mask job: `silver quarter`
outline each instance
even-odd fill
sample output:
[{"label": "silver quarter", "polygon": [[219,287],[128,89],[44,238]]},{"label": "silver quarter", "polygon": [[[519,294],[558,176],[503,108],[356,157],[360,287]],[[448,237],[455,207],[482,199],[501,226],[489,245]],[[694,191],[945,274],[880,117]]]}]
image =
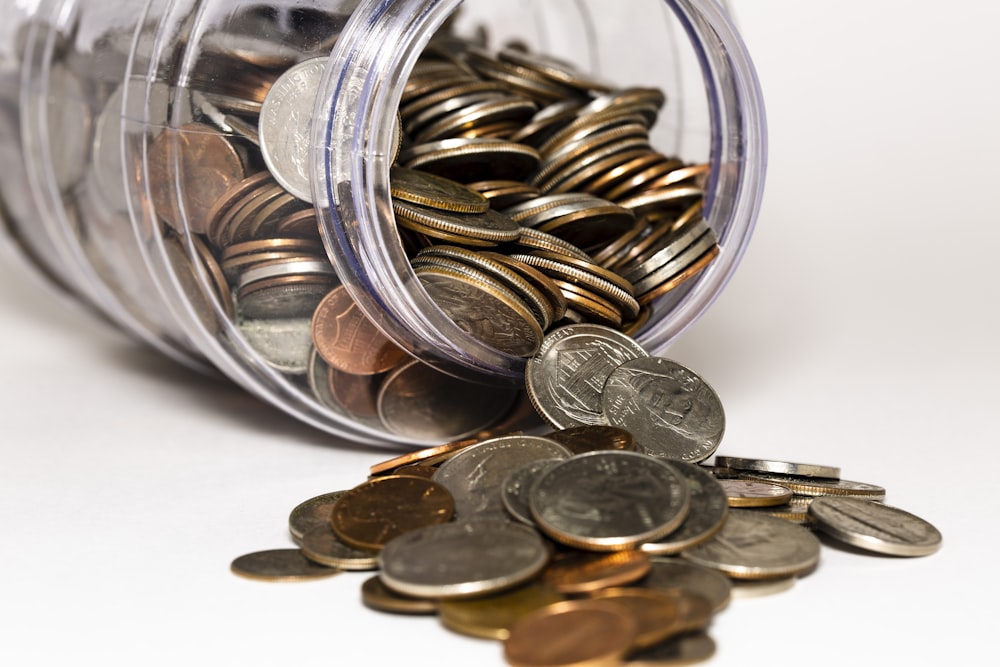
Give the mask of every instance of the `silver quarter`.
[{"label": "silver quarter", "polygon": [[615,369],[625,362],[649,356],[645,350],[630,337],[607,327],[591,324],[573,324],[559,328],[546,335],[538,351],[526,366],[525,376],[529,398],[538,412],[549,424],[558,429],[607,423],[602,408],[601,398],[606,381]]},{"label": "silver quarter", "polygon": [[290,534],[295,542],[299,543],[305,533],[319,525],[329,525],[332,514],[333,503],[346,492],[342,490],[322,494],[301,502],[290,512],[288,521]]},{"label": "silver quarter", "polygon": [[724,468],[738,470],[791,475],[806,477],[815,477],[831,479],[839,479],[841,475],[841,468],[833,466],[807,463],[800,463],[784,461],[718,455],[715,459],[715,465]]},{"label": "silver quarter", "polygon": [[273,177],[287,192],[304,201],[312,202],[309,153],[310,145],[310,130],[313,108],[326,64],[327,56],[307,60],[290,67],[274,83],[269,90],[262,105],[259,118],[259,139],[262,157]]},{"label": "silver quarter", "polygon": [[665,462],[635,452],[599,451],[577,455],[556,465],[537,480],[530,493],[531,512],[539,528],[556,541],[580,548],[597,551],[613,551],[633,548],[642,543],[658,539],[677,529],[688,515],[690,498],[687,481]]},{"label": "silver quarter", "polygon": [[529,527],[504,520],[482,520],[449,523],[430,526],[405,533],[387,543],[379,557],[382,581],[387,587],[401,594],[424,598],[455,598],[480,595],[507,589],[534,578],[549,560],[549,550],[537,532]]},{"label": "silver quarter", "polygon": [[530,491],[535,481],[562,459],[547,459],[529,462],[508,474],[501,488],[501,498],[504,507],[511,516],[522,523],[533,526],[535,525],[530,509]]},{"label": "silver quarter", "polygon": [[527,463],[556,458],[566,459],[572,454],[568,449],[549,439],[530,435],[510,435],[487,440],[466,448],[440,465],[432,478],[451,492],[455,502],[455,516],[459,519],[490,517],[506,518],[507,514],[503,503],[502,488],[509,474]]},{"label": "silver quarter", "polygon": [[253,348],[268,365],[280,372],[296,375],[306,375],[313,347],[311,333],[311,322],[309,318],[275,318],[273,319],[242,319],[239,324],[239,330],[249,346]]},{"label": "silver quarter", "polygon": [[859,497],[879,501],[884,500],[886,493],[885,487],[869,483],[838,479],[837,480],[751,472],[743,472],[738,475],[742,478],[773,482],[789,488],[795,495],[816,497],[829,495]]},{"label": "silver quarter", "polygon": [[925,520],[903,510],[872,501],[858,498],[826,496],[815,499],[809,506],[809,513],[815,520],[815,525],[825,533],[840,541],[868,551],[895,556],[925,556],[936,552],[942,544],[942,536],[938,529]]},{"label": "silver quarter", "polygon": [[732,583],[730,579],[720,572],[678,558],[653,558],[651,562],[650,572],[638,583],[643,587],[666,590],[674,590],[679,589],[700,595],[710,602],[716,613],[726,607],[731,599]]},{"label": "silver quarter", "polygon": [[819,560],[820,542],[809,529],[768,515],[744,510],[731,510],[722,530],[708,542],[683,552],[683,557],[694,563],[717,570],[734,579],[767,579],[788,577],[806,573],[815,567]]},{"label": "silver quarter", "polygon": [[677,471],[688,483],[690,498],[690,509],[687,517],[680,527],[665,537],[655,541],[644,543],[641,547],[642,551],[654,555],[673,555],[709,540],[721,529],[728,515],[728,506],[726,493],[714,476],[700,466],[680,461],[670,461],[669,465]]},{"label": "silver quarter", "polygon": [[629,430],[635,435],[638,444],[648,455],[695,463],[710,457],[717,449],[724,433],[725,417],[721,401],[710,385],[692,371],[673,361],[658,356],[627,361],[613,371],[605,384],[602,399],[604,414],[610,424]]}]

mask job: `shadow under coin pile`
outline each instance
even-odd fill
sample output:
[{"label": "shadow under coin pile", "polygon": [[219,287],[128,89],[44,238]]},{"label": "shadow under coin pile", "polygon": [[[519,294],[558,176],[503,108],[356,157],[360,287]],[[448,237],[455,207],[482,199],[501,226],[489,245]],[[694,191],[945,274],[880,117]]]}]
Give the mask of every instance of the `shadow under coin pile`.
[{"label": "shadow under coin pile", "polygon": [[530,362],[526,388],[539,412],[554,430],[541,434],[516,433],[475,441],[452,442],[410,453],[373,465],[366,480],[353,487],[308,499],[290,511],[289,531],[297,547],[246,554],[232,562],[232,572],[250,578],[276,581],[320,578],[347,571],[375,571],[360,583],[362,603],[385,613],[435,615],[453,632],[501,641],[504,660],[516,667],[550,667],[581,664],[664,665],[695,662],[712,656],[716,645],[708,633],[714,615],[726,609],[732,598],[778,592],[817,570],[822,548],[814,530],[855,549],[897,556],[927,556],[940,548],[941,534],[924,520],[880,502],[886,496],[883,487],[843,480],[837,467],[718,455],[711,466],[704,462],[716,452],[725,426],[722,405],[712,388],[692,371],[668,359],[648,356],[617,330],[587,323],[554,330]]}]

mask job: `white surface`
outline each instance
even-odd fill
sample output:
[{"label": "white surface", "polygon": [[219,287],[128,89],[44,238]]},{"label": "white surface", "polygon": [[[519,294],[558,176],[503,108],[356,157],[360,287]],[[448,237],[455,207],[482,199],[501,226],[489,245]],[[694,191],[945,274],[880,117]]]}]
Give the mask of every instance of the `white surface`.
[{"label": "white surface", "polygon": [[[995,473],[1000,282],[996,273],[998,233],[996,156],[1000,153],[995,37],[1000,11],[995,3],[968,3],[950,10],[938,3],[757,1],[737,4],[738,18],[757,64],[768,104],[771,158],[766,200],[754,241],[737,276],[709,314],[672,349],[672,356],[705,375],[725,401],[729,426],[720,453],[841,465],[845,478],[885,485],[889,501],[933,521],[944,533],[945,547],[935,556],[913,560],[869,557],[824,547],[820,569],[780,596],[734,601],[711,628],[719,650],[710,665],[976,664],[993,650],[991,610],[1000,591],[993,569],[998,508]],[[384,453],[341,445],[258,403],[234,387],[194,375],[58,304],[23,276],[0,267],[2,410],[0,493],[3,523],[0,577],[0,664],[208,665],[502,665],[499,645],[452,635],[431,618],[401,618],[369,612],[358,600],[363,573],[297,585],[272,585],[238,579],[227,571],[231,559],[248,551],[287,545],[286,513],[302,499],[355,484]]]}]

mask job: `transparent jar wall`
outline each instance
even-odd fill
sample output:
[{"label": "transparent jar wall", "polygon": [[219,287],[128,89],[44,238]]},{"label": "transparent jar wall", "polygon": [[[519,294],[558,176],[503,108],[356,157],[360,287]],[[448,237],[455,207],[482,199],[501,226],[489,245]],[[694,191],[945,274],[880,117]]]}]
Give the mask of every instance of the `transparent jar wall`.
[{"label": "transparent jar wall", "polygon": [[[61,25],[39,20],[28,56],[4,61],[5,73],[15,64],[23,78],[18,87],[21,142],[14,146],[31,182],[31,201],[43,223],[31,247],[60,279],[122,327],[192,366],[202,358],[253,393],[302,420],[346,439],[380,445],[437,444],[442,439],[389,429],[383,421],[333,406],[317,392],[311,367],[290,371],[262,349],[261,331],[250,329],[219,266],[223,250],[208,243],[193,192],[199,183],[183,159],[183,147],[220,134],[237,147],[246,175],[265,170],[246,126],[237,125],[225,98],[249,79],[268,84],[292,64],[332,54],[315,104],[312,193],[328,253],[359,304],[394,340],[427,363],[483,385],[483,393],[516,385],[520,362],[479,347],[446,319],[417,287],[410,269],[400,256],[386,190],[389,149],[398,88],[430,33],[458,6],[459,2],[333,2],[284,0],[267,4],[197,0],[138,0],[110,7],[95,0],[41,2],[29,18],[60,17]],[[673,318],[660,318],[642,333],[647,348],[658,349],[698,316],[730,276],[749,237],[759,200],[763,165],[763,122],[752,69],[723,15],[714,4],[650,1],[623,17],[605,3],[548,1],[500,3],[479,0],[462,5],[455,26],[471,32],[486,24],[496,40],[516,38],[544,52],[567,58],[616,85],[662,85],[669,99],[653,136],[657,149],[713,164],[709,185],[710,221],[720,237],[726,259],[684,292]],[[49,112],[55,64],[72,62],[83,89],[78,97],[90,114],[82,132],[86,169],[70,189],[60,184],[56,166],[66,162]],[[301,317],[279,336],[301,346]],[[524,421],[523,400],[495,430]],[[70,48],[55,48],[57,34]]]},{"label": "transparent jar wall", "polygon": [[[651,0],[630,4],[628,13],[614,10],[606,2],[550,1],[546,2],[462,3],[459,24],[528,42],[528,46],[589,68],[618,85],[663,86],[670,101],[652,136],[667,153],[674,151],[689,160],[709,161],[711,168],[705,195],[705,218],[720,240],[721,254],[694,280],[658,299],[652,319],[636,337],[651,353],[660,352],[707,309],[734,272],[750,238],[760,201],[766,160],[763,106],[750,58],[722,9],[711,1]],[[335,48],[314,123],[316,197],[325,219],[324,231],[336,265],[360,305],[405,344],[452,373],[475,372],[517,379],[523,374],[525,360],[500,353],[467,334],[436,307],[418,282],[398,242],[388,204],[388,170],[392,129],[387,121],[399,100],[403,84],[431,34],[461,3],[457,0],[361,4],[358,20],[348,26]]]}]

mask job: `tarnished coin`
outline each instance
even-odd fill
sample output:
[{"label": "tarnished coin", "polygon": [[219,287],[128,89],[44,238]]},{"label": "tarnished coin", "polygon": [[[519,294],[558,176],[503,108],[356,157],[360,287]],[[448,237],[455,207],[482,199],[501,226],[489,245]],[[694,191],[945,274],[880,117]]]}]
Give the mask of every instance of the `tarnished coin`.
[{"label": "tarnished coin", "polygon": [[418,528],[450,521],[454,513],[454,500],[446,488],[432,480],[402,476],[385,476],[374,478],[345,492],[333,506],[330,524],[339,538],[348,544],[361,549],[378,550],[395,537]]},{"label": "tarnished coin", "polygon": [[695,373],[676,362],[660,357],[648,357],[625,362],[610,374],[601,395],[603,411],[608,422],[632,432],[641,447],[648,455],[696,463],[710,457],[717,449],[724,433],[725,417],[721,401],[711,386]]},{"label": "tarnished coin", "polygon": [[626,587],[618,587],[600,590],[592,594],[592,599],[609,601],[621,605],[634,616],[638,624],[638,630],[630,650],[637,650],[650,647],[679,633],[682,629],[680,614],[675,597],[667,592],[648,588]]},{"label": "tarnished coin", "polygon": [[317,306],[312,316],[311,329],[314,344],[319,354],[332,368],[355,375],[374,375],[386,372],[397,367],[409,359],[407,353],[390,340],[358,307],[345,287],[341,285],[330,291]]},{"label": "tarnished coin", "polygon": [[579,454],[591,451],[615,450],[628,451],[635,451],[636,446],[634,438],[631,433],[623,429],[607,425],[589,425],[556,430],[545,436],[563,445],[574,454]]},{"label": "tarnished coin", "polygon": [[296,549],[277,549],[254,552],[238,557],[231,564],[231,571],[240,576],[251,579],[267,581],[300,581],[326,577],[339,574],[340,570],[315,563],[304,556],[300,550]]},{"label": "tarnished coin", "polygon": [[288,521],[289,531],[293,539],[298,543],[306,532],[319,525],[328,526],[331,518],[334,503],[343,495],[345,491],[336,491],[316,496],[304,501],[291,510]]},{"label": "tarnished coin", "polygon": [[530,491],[535,481],[543,474],[565,457],[532,461],[523,464],[509,473],[504,479],[500,493],[503,506],[510,516],[522,523],[533,526],[535,525],[530,509]]},{"label": "tarnished coin", "polygon": [[729,506],[742,508],[753,507],[767,507],[785,504],[792,498],[793,494],[790,489],[775,483],[744,479],[722,479],[717,481],[724,490],[728,499]]},{"label": "tarnished coin", "polygon": [[676,636],[643,650],[630,654],[624,664],[625,667],[665,667],[677,665],[690,665],[705,661],[712,657],[716,651],[716,643],[710,636],[703,632],[692,632]]},{"label": "tarnished coin", "polygon": [[377,550],[361,549],[348,545],[337,536],[328,523],[313,527],[302,536],[300,543],[302,553],[306,558],[322,565],[346,571],[361,571],[377,569]]},{"label": "tarnished coin", "polygon": [[564,596],[549,588],[533,583],[512,590],[481,598],[471,599],[442,600],[438,604],[440,620],[447,628],[462,634],[490,639],[505,640],[510,636],[509,628],[524,616],[541,608],[565,600]]},{"label": "tarnished coin", "polygon": [[366,606],[377,611],[392,613],[412,615],[432,615],[437,613],[437,601],[402,595],[385,586],[377,574],[364,581],[361,588],[362,603]]},{"label": "tarnished coin", "polygon": [[835,480],[818,478],[789,476],[766,473],[745,472],[740,474],[742,478],[773,482],[789,488],[796,495],[816,497],[830,495],[856,497],[879,501],[884,500],[886,493],[886,489],[878,485],[862,482],[839,479]]},{"label": "tarnished coin", "polygon": [[574,547],[600,551],[613,551],[633,548],[642,543],[655,540],[668,534],[680,526],[688,514],[690,497],[687,482],[666,463],[638,453],[617,451],[584,453],[565,460],[548,471],[533,486],[530,496],[532,514],[539,528],[554,540]]},{"label": "tarnished coin", "polygon": [[727,606],[731,598],[732,583],[728,577],[716,570],[711,569],[677,558],[664,558],[658,557],[652,559],[649,573],[637,585],[651,588],[667,590],[683,590],[701,596],[709,601],[714,611],[718,612]]},{"label": "tarnished coin", "polygon": [[351,374],[331,367],[327,367],[328,394],[335,404],[337,409],[356,419],[363,420],[372,420],[377,418],[377,397],[384,375],[361,375]]},{"label": "tarnished coin", "polygon": [[631,338],[607,327],[589,324],[574,324],[555,329],[546,335],[539,350],[529,361],[525,370],[525,377],[529,398],[538,412],[549,424],[558,429],[607,423],[603,413],[601,399],[605,383],[614,370],[628,361],[648,356],[645,350]]},{"label": "tarnished coin", "polygon": [[646,553],[663,556],[675,554],[709,540],[721,529],[728,515],[727,497],[723,489],[712,475],[697,465],[679,461],[670,461],[669,465],[687,481],[690,495],[690,509],[686,518],[679,528],[662,538],[642,544],[641,549]]},{"label": "tarnished coin", "polygon": [[526,463],[544,460],[568,458],[571,454],[568,449],[551,440],[539,436],[523,435],[510,435],[487,440],[464,449],[440,465],[432,479],[448,489],[455,501],[455,514],[458,519],[490,516],[506,517],[502,494],[502,487],[509,474]]},{"label": "tarnished coin", "polygon": [[540,609],[524,617],[510,629],[510,634],[504,645],[504,658],[511,667],[561,667],[582,665],[607,666],[619,664],[630,648],[638,630],[638,624],[633,615],[619,605],[610,602],[597,600],[567,600]]},{"label": "tarnished coin", "polygon": [[610,587],[628,585],[640,580],[650,572],[651,563],[649,555],[636,550],[629,550],[607,553],[587,551],[570,550],[556,553],[542,573],[542,581],[547,586],[564,594],[576,594],[587,593]]},{"label": "tarnished coin", "polygon": [[377,401],[379,418],[387,430],[416,442],[457,440],[478,433],[501,419],[514,405],[519,393],[515,387],[499,385],[483,385],[447,375],[419,361],[415,360],[389,373],[381,387]]},{"label": "tarnished coin", "polygon": [[418,205],[460,213],[477,214],[486,212],[490,207],[490,201],[480,193],[454,181],[423,171],[397,166],[390,168],[391,196]]},{"label": "tarnished coin", "polygon": [[301,62],[287,69],[271,86],[260,110],[259,123],[259,138],[262,157],[273,177],[287,192],[306,202],[312,202],[309,150],[311,145],[310,130],[313,107],[328,58],[323,56]]},{"label": "tarnished coin", "polygon": [[388,543],[379,556],[382,581],[393,590],[411,596],[446,599],[483,595],[515,587],[532,579],[542,570],[549,557],[549,551],[536,530],[504,520],[483,520],[458,522],[430,526],[405,533]]},{"label": "tarnished coin", "polygon": [[834,466],[762,459],[718,455],[715,459],[715,465],[721,467],[735,470],[786,475],[792,475],[802,477],[816,477],[836,480],[840,478],[841,474],[840,468]]},{"label": "tarnished coin", "polygon": [[718,570],[735,579],[761,579],[780,578],[807,573],[819,562],[820,550],[819,540],[806,528],[777,518],[747,510],[734,509],[730,511],[728,519],[720,532],[711,540],[684,552],[682,556],[697,564]]},{"label": "tarnished coin", "polygon": [[840,541],[868,551],[895,556],[925,556],[934,553],[942,546],[942,534],[930,523],[906,511],[876,502],[859,498],[827,496],[814,499],[809,506],[809,514],[814,518],[819,529]]},{"label": "tarnished coin", "polygon": [[[262,360],[277,371],[294,375],[304,375],[308,370],[313,347],[312,347],[309,318],[282,318],[248,319],[244,318],[239,323],[240,332],[247,342],[260,356]],[[277,294],[270,295],[278,299]],[[294,296],[286,293],[289,297]]]}]

